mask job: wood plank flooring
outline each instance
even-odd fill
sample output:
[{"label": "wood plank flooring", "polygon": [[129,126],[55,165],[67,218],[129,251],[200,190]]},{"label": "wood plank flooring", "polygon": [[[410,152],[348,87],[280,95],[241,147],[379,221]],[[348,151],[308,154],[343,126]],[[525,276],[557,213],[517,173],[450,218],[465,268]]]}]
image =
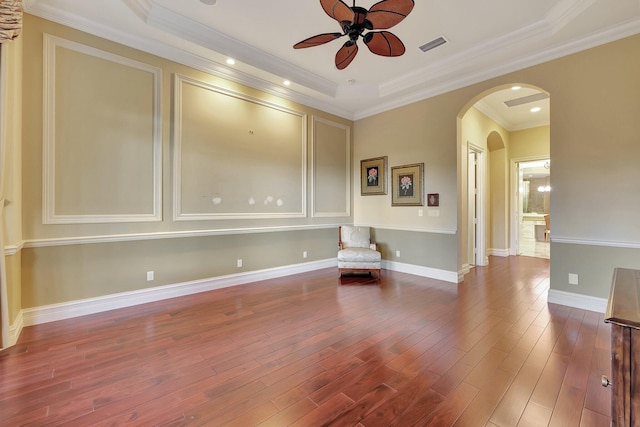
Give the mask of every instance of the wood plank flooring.
[{"label": "wood plank flooring", "polygon": [[0,426],[118,426],[320,426],[610,426],[610,389],[600,386],[600,375],[610,373],[610,328],[601,314],[547,303],[549,260],[529,257],[491,258],[490,266],[474,268],[459,285],[383,270],[380,283],[366,276],[337,278],[337,269],[328,269],[260,282],[68,320],[25,328],[16,346],[0,353]]}]

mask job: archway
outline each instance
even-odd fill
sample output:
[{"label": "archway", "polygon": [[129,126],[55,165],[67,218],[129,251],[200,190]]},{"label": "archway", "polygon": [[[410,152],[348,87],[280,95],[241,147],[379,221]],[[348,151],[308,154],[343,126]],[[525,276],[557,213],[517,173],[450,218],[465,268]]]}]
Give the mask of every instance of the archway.
[{"label": "archway", "polygon": [[[458,116],[458,248],[458,263],[461,273],[466,274],[473,265],[486,265],[477,255],[481,253],[498,256],[508,256],[512,253],[514,225],[514,202],[511,197],[513,187],[512,158],[537,155],[549,157],[549,94],[540,88],[530,85],[518,84],[517,88],[525,88],[522,92],[514,91],[515,84],[498,86],[481,93],[467,103]],[[495,102],[500,97],[506,98],[505,108],[510,108],[506,118],[501,117]],[[541,114],[534,116],[530,109],[539,105]],[[472,184],[475,180],[479,185],[475,199]],[[474,159],[480,163],[475,169],[471,163]],[[483,246],[477,248],[472,247],[474,241]],[[474,208],[482,210],[474,216]],[[472,173],[480,174],[474,181]],[[474,157],[469,153],[477,153],[480,157]],[[532,114],[531,118],[524,113]]]}]

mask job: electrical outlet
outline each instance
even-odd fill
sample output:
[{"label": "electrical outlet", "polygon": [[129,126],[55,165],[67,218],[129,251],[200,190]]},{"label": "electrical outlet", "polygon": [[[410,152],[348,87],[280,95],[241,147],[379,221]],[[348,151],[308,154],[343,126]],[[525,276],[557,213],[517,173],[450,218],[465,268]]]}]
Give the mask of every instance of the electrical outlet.
[{"label": "electrical outlet", "polygon": [[308,254],[307,251],[303,251],[303,258],[307,258]]},{"label": "electrical outlet", "polygon": [[579,283],[579,279],[578,274],[573,273],[569,273],[568,276],[568,283],[572,285],[578,285]]},{"label": "electrical outlet", "polygon": [[398,250],[396,250],[396,257],[400,257],[400,251]]},{"label": "electrical outlet", "polygon": [[154,271],[147,271],[147,281],[153,281],[154,279]]},{"label": "electrical outlet", "polygon": [[243,261],[242,259],[238,259],[237,262],[237,267],[240,268],[243,266]]}]

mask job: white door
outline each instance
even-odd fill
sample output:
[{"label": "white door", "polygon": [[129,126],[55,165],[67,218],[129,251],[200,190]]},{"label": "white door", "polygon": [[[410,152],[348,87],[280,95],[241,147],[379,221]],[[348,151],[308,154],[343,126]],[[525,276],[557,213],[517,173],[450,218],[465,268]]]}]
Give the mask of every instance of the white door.
[{"label": "white door", "polygon": [[478,265],[477,258],[477,246],[477,207],[477,152],[470,150],[468,156],[468,261],[470,265]]},{"label": "white door", "polygon": [[484,178],[486,169],[484,152],[481,147],[475,146],[469,143],[468,160],[468,224],[467,228],[468,232],[468,261],[470,265],[483,266],[488,264],[488,258],[486,254],[485,231],[484,188]]}]

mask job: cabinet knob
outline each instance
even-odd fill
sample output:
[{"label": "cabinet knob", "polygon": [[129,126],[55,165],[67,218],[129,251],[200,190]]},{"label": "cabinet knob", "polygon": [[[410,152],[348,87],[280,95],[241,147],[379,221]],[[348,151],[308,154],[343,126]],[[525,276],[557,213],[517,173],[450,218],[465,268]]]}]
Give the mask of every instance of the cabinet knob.
[{"label": "cabinet knob", "polygon": [[608,376],[602,375],[601,382],[601,383],[603,387],[607,387],[611,385],[613,385],[612,384],[607,377]]}]

